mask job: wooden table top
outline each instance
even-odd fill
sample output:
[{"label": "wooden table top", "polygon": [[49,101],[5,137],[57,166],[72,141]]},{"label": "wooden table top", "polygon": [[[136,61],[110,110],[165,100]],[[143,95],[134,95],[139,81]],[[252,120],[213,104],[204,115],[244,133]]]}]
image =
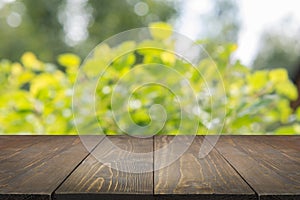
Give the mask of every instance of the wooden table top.
[{"label": "wooden table top", "polygon": [[[175,153],[175,149],[171,149],[164,153],[158,154],[156,150],[166,147],[173,140],[174,136],[158,136],[147,138],[137,138],[126,136],[109,136],[104,140],[99,140],[93,136],[88,136],[85,140],[93,150],[92,155],[86,150],[78,136],[0,136],[0,199],[48,199],[132,199],[262,199],[300,199],[300,136],[221,136],[211,152],[204,158],[198,157],[200,147],[204,139],[209,140],[216,136],[204,137],[196,136],[186,152],[179,158],[166,167],[144,173],[131,173],[131,169],[147,166],[157,169],[159,164],[163,164],[169,161],[170,157]],[[126,155],[113,151],[107,151],[108,144],[107,140],[125,151],[139,153],[152,153],[153,156],[143,158],[143,164],[127,159]],[[114,161],[103,164],[95,158],[93,154],[114,157]],[[175,136],[180,137],[180,144],[187,144],[189,136]],[[118,170],[119,166],[125,167],[128,172]]]}]

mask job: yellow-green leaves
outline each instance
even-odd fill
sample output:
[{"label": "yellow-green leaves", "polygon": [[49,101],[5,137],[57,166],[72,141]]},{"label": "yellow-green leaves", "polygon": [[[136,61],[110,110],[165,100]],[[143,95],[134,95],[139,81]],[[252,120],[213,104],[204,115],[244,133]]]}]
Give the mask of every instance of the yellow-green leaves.
[{"label": "yellow-green leaves", "polygon": [[[296,88],[294,84],[289,80],[288,75],[286,70],[284,69],[278,68],[280,69],[276,69],[269,71],[264,70],[256,71],[253,73],[248,75],[247,78],[250,90],[253,92],[258,92],[264,89],[269,89],[270,91],[275,90],[277,94],[284,96],[291,100],[296,100],[298,96],[298,93]],[[268,91],[263,91],[266,92]]]},{"label": "yellow-green leaves", "polygon": [[18,76],[16,78],[15,76],[13,81],[16,82],[17,86],[21,87],[22,85],[27,83],[31,81],[35,76],[36,75],[32,72],[30,71],[26,71],[24,72]]},{"label": "yellow-green leaves", "polygon": [[81,59],[76,55],[68,53],[64,54],[63,54],[58,57],[58,63],[63,66],[66,67],[78,67],[80,65]]},{"label": "yellow-green leaves", "polygon": [[173,30],[172,26],[166,23],[161,22],[157,22],[155,23],[151,23],[149,26],[150,32],[154,39],[163,40],[169,38],[172,34]]},{"label": "yellow-green leaves", "polygon": [[119,56],[125,54],[132,53],[136,48],[136,43],[133,41],[125,41],[116,48],[115,53],[119,55]]},{"label": "yellow-green leaves", "polygon": [[282,83],[283,82],[288,81],[288,74],[286,70],[287,69],[279,68],[278,69],[274,69],[269,72],[270,81],[276,84],[278,83]]},{"label": "yellow-green leaves", "polygon": [[[270,132],[277,134],[300,134],[300,107],[294,113],[289,102],[298,98],[298,91],[289,79],[287,71],[283,69],[253,71],[239,62],[232,63],[231,55],[237,48],[236,44],[219,45],[211,54],[213,61],[207,56],[200,60],[197,66],[193,66],[187,61],[178,57],[174,54],[175,38],[169,39],[172,35],[172,28],[168,23],[152,23],[149,30],[152,37],[138,43],[133,41],[125,41],[115,46],[109,46],[109,44],[102,44],[97,47],[82,66],[81,71],[85,78],[97,80],[101,76],[96,86],[92,81],[87,83],[76,93],[85,94],[86,88],[95,88],[95,112],[99,121],[93,119],[93,115],[87,117],[89,129],[100,124],[106,134],[122,134],[114,118],[111,100],[113,92],[121,98],[126,94],[126,86],[135,91],[131,94],[132,102],[126,111],[131,117],[127,119],[118,119],[121,124],[129,124],[129,119],[141,126],[147,126],[153,119],[149,112],[152,105],[161,104],[169,117],[159,134],[189,134],[187,133],[178,133],[178,127],[183,123],[189,125],[192,120],[199,120],[198,134],[216,134],[214,126],[223,122],[219,117],[224,105],[226,106],[226,117],[223,132],[233,134],[253,134]],[[68,53],[60,55],[57,60],[62,69],[54,64],[46,64],[41,61],[32,52],[27,52],[21,58],[20,64],[2,60],[0,64],[0,133],[27,132],[31,133],[64,134],[76,133],[72,121],[72,104],[73,87],[81,60],[77,55]],[[170,73],[166,75],[153,66],[146,69],[146,74],[141,73],[142,67],[153,63],[169,67],[185,78],[179,79]],[[201,109],[189,104],[190,97],[185,89],[179,89],[181,85],[188,83],[193,90]],[[225,90],[225,94],[218,95],[221,86],[218,73],[222,76]],[[123,83],[116,87],[117,82],[131,72],[137,73],[131,78],[123,79]],[[152,76],[162,81],[166,87],[152,84]],[[190,115],[181,121],[181,105]],[[178,87],[177,93],[173,93],[168,87],[169,85]],[[147,80],[151,84],[139,85],[136,81]],[[118,111],[121,106],[117,103],[114,109]],[[178,103],[178,97],[182,97]]]},{"label": "yellow-green leaves", "polygon": [[268,83],[268,72],[264,70],[260,70],[262,71],[256,71],[252,74],[250,74],[247,76],[247,80],[249,87],[251,91],[256,92],[261,90],[265,88],[267,83]]},{"label": "yellow-green leaves", "polygon": [[299,124],[295,124],[293,125],[283,126],[278,128],[278,129],[275,130],[275,134],[280,135],[287,135],[296,134],[300,134],[300,126]]},{"label": "yellow-green leaves", "polygon": [[44,68],[44,64],[37,59],[35,55],[31,52],[27,52],[22,55],[21,60],[24,66],[25,67],[30,69],[40,71],[38,70],[43,70]]},{"label": "yellow-green leaves", "polygon": [[157,55],[159,56],[164,49],[165,49],[164,45],[160,42],[151,40],[146,40],[137,45],[137,52],[143,55],[148,56],[152,56],[150,57]]},{"label": "yellow-green leaves", "polygon": [[297,121],[299,121],[300,123],[300,107],[298,107],[295,113],[296,115]]},{"label": "yellow-green leaves", "polygon": [[292,100],[296,100],[298,97],[298,92],[294,84],[289,81],[285,81],[285,82],[280,83],[275,86],[275,89],[278,94],[285,96],[289,99]]},{"label": "yellow-green leaves", "polygon": [[123,55],[115,60],[114,61],[113,63],[115,68],[121,69],[120,70],[121,72],[123,68],[125,69],[126,67],[126,71],[129,70],[130,67],[134,64],[136,59],[134,54],[132,53],[128,53],[124,55]]},{"label": "yellow-green leaves", "polygon": [[[0,133],[27,134],[52,134],[56,133],[63,134],[75,133],[71,118],[71,99],[73,83],[69,80],[74,78],[74,73],[68,73],[76,69],[76,65],[80,63],[77,56],[64,55],[60,57],[61,64],[64,63],[67,68],[66,73],[57,69],[54,64],[46,64],[41,61],[31,52],[26,52],[21,58],[21,63],[0,62],[0,89]],[[1,75],[5,75],[5,82],[1,82]]]},{"label": "yellow-green leaves", "polygon": [[81,58],[76,55],[68,53],[64,54],[63,54],[59,56],[58,57],[58,63],[66,68],[65,72],[66,70],[67,75],[66,75],[70,83],[74,83],[76,79],[77,71],[78,73],[78,68],[81,62]]},{"label": "yellow-green leaves", "polygon": [[30,90],[33,96],[37,96],[39,93],[43,91],[47,93],[48,94],[49,92],[49,96],[47,95],[46,97],[50,99],[52,97],[54,97],[55,93],[55,91],[53,91],[53,88],[58,87],[60,87],[60,83],[59,82],[55,76],[51,74],[40,74],[31,81]]},{"label": "yellow-green leaves", "polygon": [[20,90],[18,91],[14,91],[8,92],[5,94],[4,94],[1,96],[0,107],[7,109],[15,109],[19,111],[29,110],[33,110],[34,108],[33,99],[27,92]]},{"label": "yellow-green leaves", "polygon": [[296,100],[298,96],[298,92],[294,84],[289,80],[287,70],[285,69],[280,68],[272,70],[269,72],[270,82],[274,85],[276,93],[277,93],[286,97],[291,100]]},{"label": "yellow-green leaves", "polygon": [[96,60],[101,60],[105,62],[109,62],[112,58],[113,60],[113,56],[112,49],[106,44],[101,44],[97,46],[94,50],[94,54],[90,56],[94,57],[92,58]]},{"label": "yellow-green leaves", "polygon": [[13,66],[12,67],[11,72],[12,76],[16,76],[14,77],[21,75],[23,72],[23,68],[19,63],[15,63],[11,65]]},{"label": "yellow-green leaves", "polygon": [[161,54],[161,58],[164,63],[168,65],[174,65],[175,61],[176,63],[176,58],[175,54],[174,54],[170,52],[164,52]]},{"label": "yellow-green leaves", "polygon": [[286,99],[284,99],[280,100],[277,104],[277,110],[279,111],[280,115],[280,121],[283,123],[287,123],[292,112],[292,110],[290,106],[290,102]]}]

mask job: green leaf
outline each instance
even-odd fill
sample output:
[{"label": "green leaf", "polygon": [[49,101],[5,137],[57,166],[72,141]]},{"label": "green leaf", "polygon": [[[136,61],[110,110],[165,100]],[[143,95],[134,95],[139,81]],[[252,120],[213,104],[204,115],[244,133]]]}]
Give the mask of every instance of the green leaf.
[{"label": "green leaf", "polygon": [[280,83],[275,86],[275,89],[277,93],[285,96],[289,99],[292,100],[296,100],[298,97],[298,92],[296,86],[288,80],[285,81]]},{"label": "green leaf", "polygon": [[300,121],[300,107],[298,107],[295,113],[296,115],[297,120]]},{"label": "green leaf", "polygon": [[57,76],[50,74],[45,73],[37,76],[31,81],[30,89],[30,93],[34,96],[36,97],[40,94],[39,93],[43,91],[44,92],[47,94],[44,98],[50,98],[50,97],[54,98],[55,95],[53,93],[51,96],[51,92],[55,92],[55,89],[61,87],[59,80],[59,76]]},{"label": "green leaf", "polygon": [[160,56],[160,55],[164,50],[165,52],[165,48],[164,46],[161,42],[152,40],[146,40],[142,42],[137,46],[137,52],[145,56]]},{"label": "green leaf", "polygon": [[268,81],[268,72],[264,70],[260,70],[262,71],[256,71],[252,74],[249,74],[247,77],[247,81],[249,85],[251,91],[256,92],[262,90],[267,85]]},{"label": "green leaf", "polygon": [[157,22],[155,23],[151,23],[149,26],[150,32],[152,36],[154,39],[163,40],[168,39],[172,34],[173,30],[172,26],[166,23],[161,22]]},{"label": "green leaf", "polygon": [[124,54],[133,53],[133,52],[136,48],[136,43],[133,41],[126,41],[121,44],[115,49],[115,53],[119,55],[119,56]]},{"label": "green leaf", "polygon": [[27,68],[31,70],[37,71],[41,71],[44,70],[45,66],[42,62],[40,62],[32,52],[27,52],[22,55],[21,60],[25,68]]},{"label": "green leaf", "polygon": [[286,82],[288,79],[288,74],[286,69],[280,68],[276,68],[278,69],[274,69],[269,72],[270,81],[271,81],[276,84],[279,83]]},{"label": "green leaf", "polygon": [[285,126],[279,127],[279,128],[275,130],[275,133],[278,135],[287,135],[300,134],[300,125],[298,124],[294,124],[296,125]]},{"label": "green leaf", "polygon": [[76,68],[80,65],[81,61],[81,59],[76,55],[68,53],[64,54],[62,54],[58,56],[58,63],[63,66],[66,67],[76,67]]},{"label": "green leaf", "polygon": [[292,110],[290,106],[290,102],[286,99],[281,99],[277,104],[277,109],[280,113],[280,121],[283,123],[287,123],[291,114],[292,114]]},{"label": "green leaf", "polygon": [[161,57],[162,60],[165,64],[173,66],[176,61],[176,57],[173,53],[167,52],[162,52]]}]

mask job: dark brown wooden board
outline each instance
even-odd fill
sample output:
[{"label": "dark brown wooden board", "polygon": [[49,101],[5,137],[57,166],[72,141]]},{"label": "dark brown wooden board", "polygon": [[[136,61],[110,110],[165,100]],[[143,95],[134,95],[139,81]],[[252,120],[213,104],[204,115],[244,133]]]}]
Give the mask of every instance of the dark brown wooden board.
[{"label": "dark brown wooden board", "polygon": [[74,169],[88,154],[88,153],[77,136],[9,136],[9,138],[5,137],[1,137],[0,147],[1,151],[0,160],[0,199],[50,199],[52,193]]},{"label": "dark brown wooden board", "polygon": [[[114,150],[112,146],[114,145],[128,152],[143,153],[153,152],[153,138],[142,139],[126,136],[107,136],[97,147],[94,151],[68,178],[58,189],[55,193],[54,197],[59,200],[62,199],[153,199],[153,172],[141,173],[137,173],[123,172],[117,169],[122,166],[129,170],[135,168],[143,168],[143,166],[151,167],[153,170],[153,156],[140,160],[129,159],[126,154]],[[116,160],[112,162],[108,161],[104,164],[100,162],[97,158],[112,158]]]},{"label": "dark brown wooden board", "polygon": [[300,157],[297,145],[299,144],[300,137],[293,137],[293,140],[287,139],[286,142],[275,137],[257,136],[222,136],[217,143],[216,148],[231,164],[251,186],[257,193],[260,199],[300,199]]},{"label": "dark brown wooden board", "polygon": [[[207,156],[202,159],[198,157],[200,147],[203,141],[203,137],[197,136],[189,148],[180,158],[170,165],[154,172],[154,193],[162,198],[171,199],[192,199],[256,199],[255,194],[243,179],[235,171],[214,148]],[[174,136],[159,136],[155,138],[155,151],[169,144],[173,140]],[[175,149],[171,149],[162,154],[155,153],[154,159],[155,163],[167,161]],[[188,136],[181,136],[182,138],[175,148],[179,148],[184,143],[189,141]],[[159,166],[155,166],[156,170]]]},{"label": "dark brown wooden board", "polygon": [[27,136],[21,136],[17,138],[16,137],[18,136],[6,136],[2,135],[1,137],[0,135],[0,160],[2,160],[5,158],[9,158],[9,156],[12,156],[20,151],[41,141],[47,138],[43,137],[35,136],[31,136],[25,135]]},{"label": "dark brown wooden board", "polygon": [[250,136],[253,138],[261,142],[263,142],[267,144],[272,146],[274,148],[279,150],[283,152],[289,153],[298,152],[298,156],[299,155],[300,149],[300,141],[299,136],[273,136],[270,135],[266,136],[255,136],[257,137]]},{"label": "dark brown wooden board", "polygon": [[[204,137],[197,136],[187,151],[177,160],[170,165],[157,171],[144,173],[137,173],[123,172],[116,169],[143,169],[147,167],[153,169],[172,158],[175,149],[159,154],[155,151],[167,145],[173,140],[174,136],[155,136],[155,138],[140,139],[127,136],[108,136],[106,140],[97,136],[86,136],[85,144],[89,145],[89,149],[96,148],[90,156],[77,136],[0,136],[0,199],[8,200],[13,199],[96,199],[259,199],[300,199],[300,136],[221,136],[217,144],[208,155],[202,159],[197,156]],[[116,151],[111,146],[116,146],[129,152],[142,153],[150,153],[141,160],[129,158],[126,154]],[[180,148],[189,141],[187,136],[181,136],[174,148]],[[111,163],[102,164],[94,156],[104,158],[115,158]]]},{"label": "dark brown wooden board", "polygon": [[[42,138],[40,136],[32,135],[24,135],[20,136],[8,135],[0,135],[0,153],[5,156],[6,154],[3,153],[4,150],[12,148],[15,152],[15,150],[25,148],[29,146],[34,144],[31,140],[40,141],[38,140]],[[18,137],[18,139],[15,138]]]}]

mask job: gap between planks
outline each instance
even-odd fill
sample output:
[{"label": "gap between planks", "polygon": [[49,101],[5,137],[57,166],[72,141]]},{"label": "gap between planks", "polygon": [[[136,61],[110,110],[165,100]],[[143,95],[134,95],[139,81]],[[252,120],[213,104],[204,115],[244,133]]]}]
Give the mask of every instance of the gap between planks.
[{"label": "gap between planks", "polygon": [[[253,188],[249,186],[248,182],[244,179],[238,171],[231,165],[227,159],[225,159],[223,155],[213,146],[211,151],[214,151],[214,156],[219,157],[221,157],[228,166],[225,166],[225,171],[235,171],[230,173],[234,173],[238,174],[234,176],[241,178],[239,183],[243,183],[249,187],[249,189],[256,197],[257,199],[257,195]],[[181,196],[183,197],[184,195],[179,194],[162,195],[158,193],[156,193],[155,180],[156,173],[160,173],[157,171],[152,170],[152,180],[151,180],[153,183],[152,188],[152,192],[153,198],[171,198],[172,196],[173,195],[177,195],[177,197]],[[80,166],[88,157],[92,155],[90,152],[73,170],[56,189],[53,193],[54,194],[70,177]],[[161,136],[154,136],[156,137],[151,137],[152,141],[152,146],[153,150],[152,155],[152,161],[153,169],[155,169],[155,164],[156,164],[155,160],[158,159],[155,157],[156,139],[158,137],[163,137]],[[93,150],[94,151],[103,141],[102,139]],[[196,192],[195,194],[190,194],[190,197],[197,197],[197,196]],[[203,136],[197,136],[199,141],[200,139],[198,138],[201,138],[203,142]],[[202,197],[205,197],[205,195],[209,196],[210,194],[203,194]],[[114,137],[119,137],[117,136],[111,136]],[[169,137],[171,136],[166,136]],[[245,185],[244,188],[246,187]],[[249,190],[248,193],[249,195]]]},{"label": "gap between planks", "polygon": [[240,173],[236,168],[236,167],[233,166],[226,157],[222,155],[218,149],[214,146],[212,144],[208,138],[207,142],[208,140],[209,144],[213,146],[213,147],[216,151],[216,152],[220,153],[218,154],[222,156],[220,157],[224,157],[223,158],[233,169],[240,177],[251,189],[255,194],[257,199],[260,200],[260,196],[258,194],[255,190],[247,181]]},{"label": "gap between planks", "polygon": [[71,175],[84,161],[85,159],[86,161],[87,157],[91,155],[91,152],[95,150],[100,144],[103,140],[105,138],[103,138],[89,151],[88,149],[88,153],[75,167],[63,180],[55,189],[55,190],[51,193],[50,198],[52,200],[56,199],[54,197],[55,192],[61,187],[61,186]]}]

